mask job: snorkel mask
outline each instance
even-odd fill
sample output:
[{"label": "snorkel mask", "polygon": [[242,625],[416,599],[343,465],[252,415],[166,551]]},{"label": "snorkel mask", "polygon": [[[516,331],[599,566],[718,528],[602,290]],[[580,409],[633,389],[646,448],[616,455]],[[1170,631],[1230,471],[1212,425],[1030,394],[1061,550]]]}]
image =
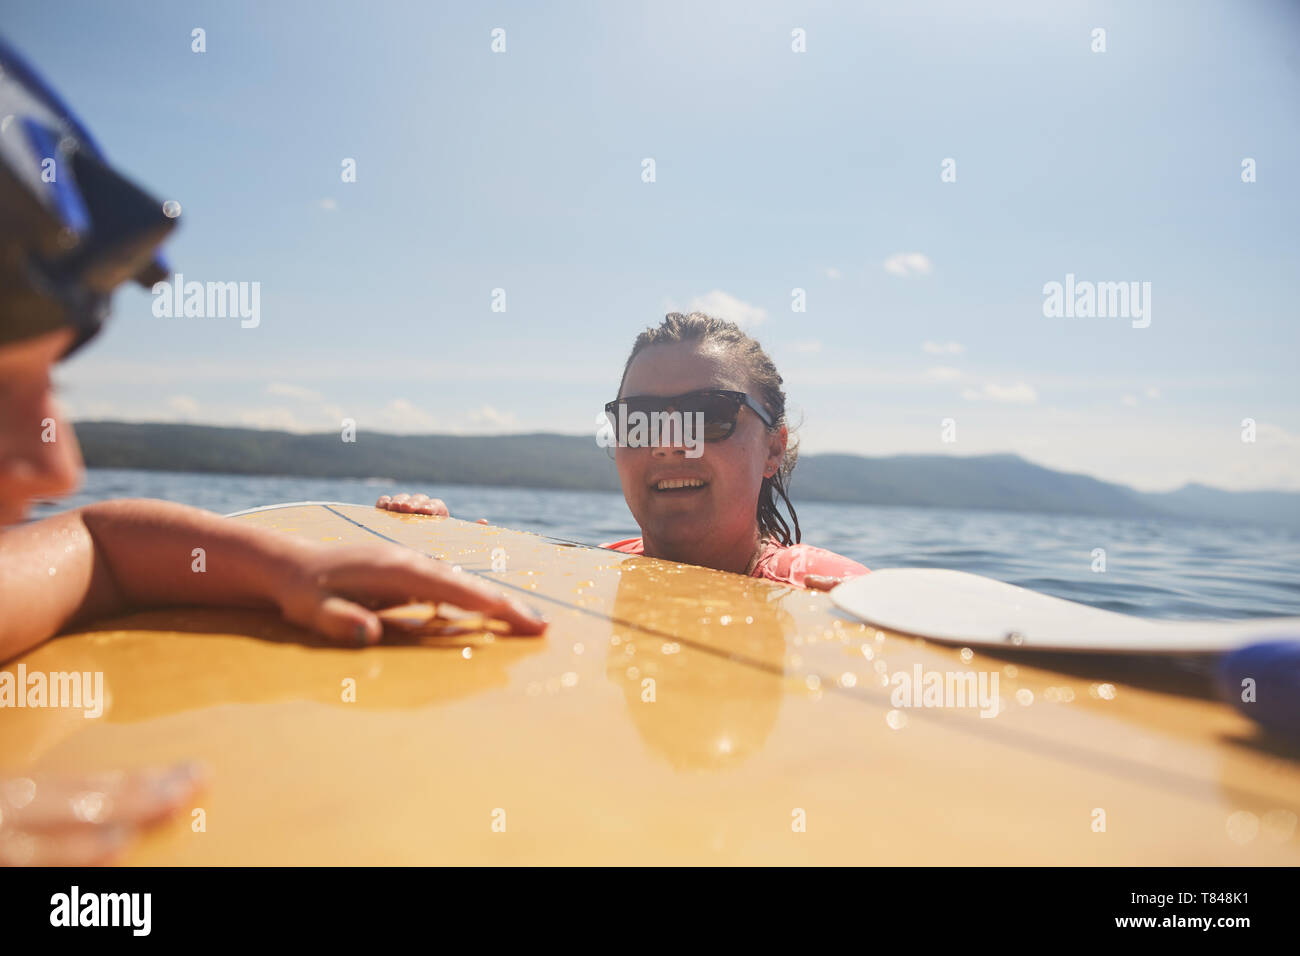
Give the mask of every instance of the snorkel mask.
[{"label": "snorkel mask", "polygon": [[94,336],[108,316],[112,291],[130,278],[148,287],[167,278],[169,270],[156,249],[177,222],[163,212],[163,205],[112,169],[88,132],[57,96],[4,40],[0,38],[0,347],[63,328],[73,328],[77,334],[68,354]]}]

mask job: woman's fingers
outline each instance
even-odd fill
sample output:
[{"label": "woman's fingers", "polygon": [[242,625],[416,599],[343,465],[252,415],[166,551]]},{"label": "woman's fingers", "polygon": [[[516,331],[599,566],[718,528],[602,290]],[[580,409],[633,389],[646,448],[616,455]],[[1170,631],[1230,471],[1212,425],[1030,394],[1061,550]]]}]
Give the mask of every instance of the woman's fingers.
[{"label": "woman's fingers", "polygon": [[183,763],[174,766],[66,777],[16,778],[0,782],[0,831],[11,828],[32,831],[87,825],[96,826],[135,826],[146,825],[168,816],[183,802],[191,797],[201,784],[204,772],[195,764]]},{"label": "woman's fingers", "polygon": [[391,496],[387,495],[381,496],[376,502],[376,507],[397,512],[441,516],[449,516],[449,512],[445,503],[440,499],[430,497],[424,494],[414,494],[401,493]]},{"label": "woman's fingers", "polygon": [[173,815],[195,795],[207,776],[199,765],[187,762],[170,766],[72,776],[12,778],[0,781],[0,866],[52,866],[85,865],[108,862],[124,848],[131,837],[140,830]]},{"label": "woman's fingers", "polygon": [[133,832],[125,827],[81,828],[63,831],[25,831],[14,828],[0,827],[0,866],[86,866],[110,862],[126,845]]}]

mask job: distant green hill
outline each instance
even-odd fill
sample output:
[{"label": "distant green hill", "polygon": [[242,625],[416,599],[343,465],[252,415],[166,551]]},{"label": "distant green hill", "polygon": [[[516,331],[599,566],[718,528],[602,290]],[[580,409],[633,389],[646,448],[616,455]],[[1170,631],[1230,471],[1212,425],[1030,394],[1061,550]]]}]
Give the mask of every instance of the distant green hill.
[{"label": "distant green hill", "polygon": [[[191,425],[82,421],[75,426],[90,467],[343,478],[385,477],[423,489],[439,483],[580,490],[619,491],[615,465],[590,437],[537,434],[493,436],[399,435],[360,432],[355,443],[342,442],[338,433],[308,435],[262,430]],[[1194,484],[1169,493],[1146,493],[1086,476],[1057,472],[1008,454],[967,457],[910,455],[875,458],[838,454],[802,456],[794,475],[792,495],[797,501],[837,501],[877,505],[982,509],[1136,517],[1175,516],[1279,526],[1300,530],[1300,492],[1229,492]]]}]

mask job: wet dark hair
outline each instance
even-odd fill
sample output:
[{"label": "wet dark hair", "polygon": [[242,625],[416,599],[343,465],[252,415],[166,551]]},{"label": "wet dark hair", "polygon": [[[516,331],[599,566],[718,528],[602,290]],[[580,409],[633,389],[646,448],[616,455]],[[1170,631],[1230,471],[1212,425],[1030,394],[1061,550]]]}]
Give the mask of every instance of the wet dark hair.
[{"label": "wet dark hair", "polygon": [[[688,342],[719,347],[743,367],[749,382],[749,389],[770,414],[774,423],[769,432],[788,424],[786,417],[786,397],[782,388],[783,380],[770,357],[756,340],[745,333],[735,323],[698,312],[687,314],[672,312],[655,328],[648,328],[637,337],[624,369],[618,392],[620,396],[632,361],[641,351],[650,346]],[[798,457],[797,441],[787,445],[784,459],[774,475],[763,479],[758,498],[756,518],[761,536],[773,538],[784,546],[801,541],[801,531],[796,512],[788,493],[788,485]],[[783,502],[789,515],[790,524],[780,512],[778,505]]]}]

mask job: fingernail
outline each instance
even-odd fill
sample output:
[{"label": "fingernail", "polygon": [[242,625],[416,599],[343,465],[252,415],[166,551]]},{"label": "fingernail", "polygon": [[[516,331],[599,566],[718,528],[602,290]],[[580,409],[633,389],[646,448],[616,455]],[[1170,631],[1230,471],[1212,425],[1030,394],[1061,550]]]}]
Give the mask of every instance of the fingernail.
[{"label": "fingernail", "polygon": [[543,622],[547,622],[549,619],[540,609],[533,605],[524,605],[525,609],[535,618]]},{"label": "fingernail", "polygon": [[366,625],[363,623],[358,623],[355,634],[355,640],[358,645],[366,645],[369,641]]}]

